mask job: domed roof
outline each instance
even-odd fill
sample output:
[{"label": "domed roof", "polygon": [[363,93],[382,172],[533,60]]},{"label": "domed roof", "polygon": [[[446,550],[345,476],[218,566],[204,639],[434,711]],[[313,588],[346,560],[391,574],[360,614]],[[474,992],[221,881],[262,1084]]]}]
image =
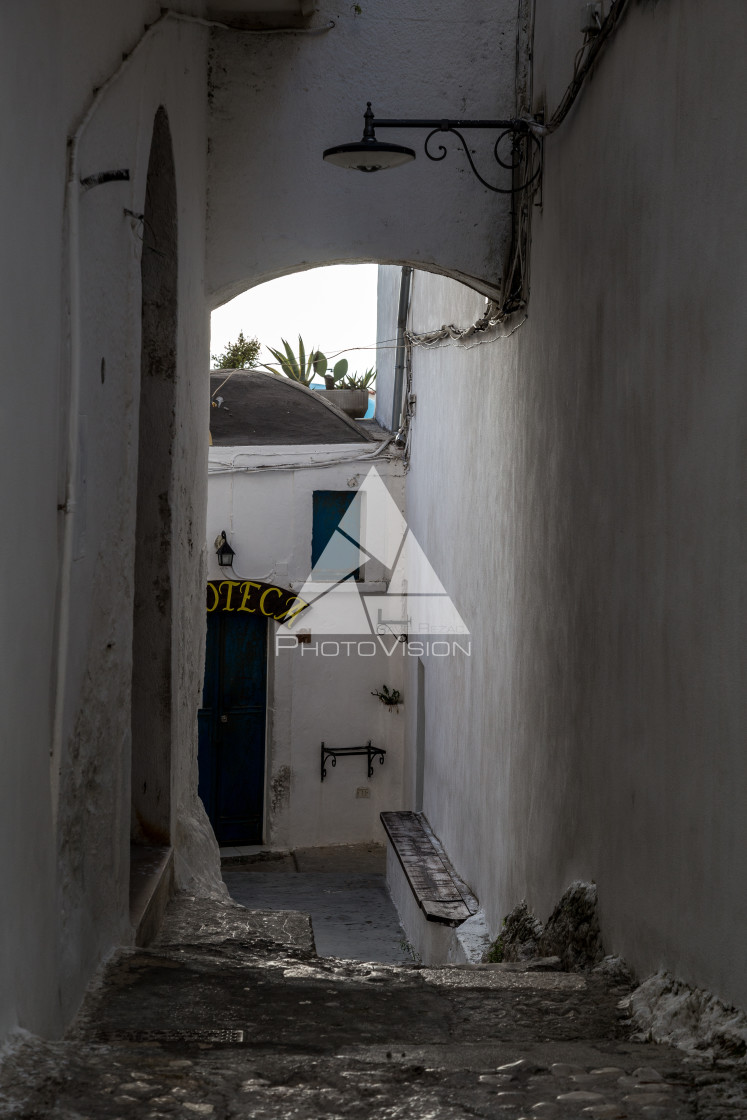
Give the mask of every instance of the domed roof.
[{"label": "domed roof", "polygon": [[211,406],[210,411],[210,425],[211,441],[214,446],[233,446],[368,442],[369,437],[363,428],[334,405],[325,400],[325,394],[305,387],[285,377],[261,370],[212,371],[210,375]]}]

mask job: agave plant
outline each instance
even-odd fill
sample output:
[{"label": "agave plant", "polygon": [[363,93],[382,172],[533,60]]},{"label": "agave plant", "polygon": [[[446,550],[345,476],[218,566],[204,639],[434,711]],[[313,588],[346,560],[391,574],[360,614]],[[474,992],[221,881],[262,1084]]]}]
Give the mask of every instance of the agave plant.
[{"label": "agave plant", "polygon": [[299,333],[298,344],[298,354],[296,355],[290,345],[285,339],[281,339],[285,352],[268,347],[268,348],[278,364],[279,368],[265,364],[261,367],[275,374],[283,375],[305,386],[309,385],[315,376],[324,376],[327,368],[327,359],[320,351],[313,349],[307,355],[303,340]]},{"label": "agave plant", "polygon": [[353,374],[346,377],[342,383],[341,388],[357,390],[362,389],[367,389],[372,385],[376,378],[376,369],[371,367],[362,374]]}]

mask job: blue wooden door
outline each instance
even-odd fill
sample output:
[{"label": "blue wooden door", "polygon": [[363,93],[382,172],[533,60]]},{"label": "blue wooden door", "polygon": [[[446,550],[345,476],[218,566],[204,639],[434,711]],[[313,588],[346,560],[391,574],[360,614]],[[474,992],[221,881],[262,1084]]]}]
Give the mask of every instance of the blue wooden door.
[{"label": "blue wooden door", "polygon": [[262,844],[265,763],[266,671],[267,622],[264,616],[217,611],[207,615],[207,641],[203,703],[198,715],[199,735],[199,792],[220,845]]}]

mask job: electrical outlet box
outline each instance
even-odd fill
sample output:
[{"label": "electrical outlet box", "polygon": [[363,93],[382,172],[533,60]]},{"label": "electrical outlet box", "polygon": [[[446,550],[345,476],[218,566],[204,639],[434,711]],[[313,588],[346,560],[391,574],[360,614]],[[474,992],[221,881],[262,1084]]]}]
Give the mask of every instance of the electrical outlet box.
[{"label": "electrical outlet box", "polygon": [[602,20],[602,4],[601,0],[596,0],[596,2],[587,2],[582,4],[581,9],[581,32],[585,34],[597,34],[601,28]]},{"label": "electrical outlet box", "polygon": [[370,798],[370,787],[358,787],[356,790],[356,799],[366,799]]}]

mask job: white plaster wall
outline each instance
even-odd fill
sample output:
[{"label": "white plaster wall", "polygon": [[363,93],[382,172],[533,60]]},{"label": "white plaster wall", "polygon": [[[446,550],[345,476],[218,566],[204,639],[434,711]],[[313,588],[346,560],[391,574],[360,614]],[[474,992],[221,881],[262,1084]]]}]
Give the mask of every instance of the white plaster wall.
[{"label": "white plaster wall", "polygon": [[[361,137],[366,102],[370,100],[378,117],[443,117],[502,118],[514,115],[516,8],[515,0],[415,0],[404,6],[396,0],[380,0],[356,15],[353,5],[324,2],[317,7],[313,26],[336,22],[329,34],[260,36],[216,30],[211,55],[211,90],[208,285],[215,306],[250,286],[289,272],[322,264],[367,261],[407,263],[460,277],[493,294],[501,277],[511,211],[506,197],[490,193],[473,178],[457,141],[444,163],[431,163],[422,152],[425,131],[381,132],[381,138],[409,145],[419,153],[414,164],[372,176],[343,170],[322,161],[323,149]],[[471,145],[490,178],[492,144],[485,135]]]},{"label": "white plaster wall", "polygon": [[[140,332],[139,238],[123,210],[142,211],[152,123],[160,103],[168,110],[174,143],[179,211],[180,312],[176,468],[170,499],[175,519],[174,612],[180,627],[174,639],[175,743],[175,800],[184,816],[199,811],[187,788],[197,746],[193,716],[203,654],[191,631],[203,602],[201,563],[207,430],[194,419],[206,410],[207,321],[203,290],[205,181],[206,29],[168,21],[158,25],[104,96],[80,140],[80,175],[129,167],[132,181],[101,186],[80,197],[79,261],[80,316],[74,316],[66,246],[66,143],[92,102],[92,90],[114,73],[160,11],[156,4],[83,2],[64,14],[52,0],[33,5],[13,4],[5,15],[0,70],[3,85],[5,173],[0,189],[6,220],[2,298],[0,304],[5,363],[19,392],[2,407],[2,562],[6,585],[1,618],[4,653],[0,661],[0,827],[2,834],[0,941],[0,1037],[15,1026],[56,1034],[72,1014],[93,971],[114,945],[129,937],[127,890],[129,825],[129,697]],[[79,480],[73,542],[69,634],[59,631],[59,594],[66,580],[62,554],[64,485],[71,385],[71,332],[80,329]],[[68,655],[59,751],[55,753],[56,684],[61,650]],[[19,559],[28,587],[18,588]],[[190,850],[182,834],[179,853]]]},{"label": "white plaster wall", "polygon": [[[357,647],[367,636],[315,632],[313,607],[298,617],[293,628],[311,631],[310,645],[277,649],[275,622],[268,623],[268,713],[266,758],[267,780],[265,845],[274,848],[295,848],[385,840],[378,813],[401,808],[406,699],[399,711],[391,711],[370,693],[384,684],[403,692],[404,660],[400,645],[390,659],[379,647],[372,657],[367,645],[362,655]],[[274,462],[276,469],[259,473],[210,473],[208,480],[208,579],[232,576],[218,566],[212,542],[224,528],[235,551],[234,574],[238,577],[276,582],[300,592],[310,573],[314,490],[354,490],[363,482],[371,464],[359,459],[360,454],[370,455],[374,444],[210,449],[210,466],[231,462],[248,467]],[[325,781],[320,778],[320,743],[339,747],[365,744],[368,740],[387,751],[384,765],[374,762],[374,775],[369,779],[365,757],[341,758],[333,768],[328,761]],[[376,459],[377,469],[400,509],[404,503],[404,474],[401,459]],[[385,590],[385,568],[368,560],[361,589],[368,591]],[[279,464],[319,462],[323,456],[350,460],[331,466],[284,469]],[[356,797],[358,788],[368,788],[369,798]]]},{"label": "white plaster wall", "polygon": [[396,342],[399,299],[402,268],[398,266],[379,265],[377,280],[377,363],[375,419],[386,429],[391,429],[395,369],[396,363]]},{"label": "white plaster wall", "polygon": [[408,942],[419,960],[426,965],[441,965],[449,961],[449,952],[454,942],[454,928],[442,923],[428,921],[418,903],[398,858],[390,842],[387,842],[386,865],[387,886]]},{"label": "white plaster wall", "polygon": [[[62,111],[41,112],[46,100],[37,76],[16,44],[36,37],[47,18],[52,32],[61,31],[55,5],[48,3],[34,10],[18,4],[4,16],[5,32],[0,41],[0,86],[4,106],[14,105],[14,112],[4,117],[5,172],[0,180],[3,213],[14,216],[5,226],[0,304],[6,389],[17,378],[27,406],[15,407],[7,395],[0,410],[0,453],[2,464],[0,559],[5,584],[0,602],[3,653],[0,663],[0,840],[4,857],[0,864],[0,890],[5,901],[0,911],[0,993],[0,1038],[19,1022],[52,1024],[56,1019],[54,1000],[56,942],[53,934],[55,857],[49,765],[57,544],[57,471],[61,307],[59,293],[62,246],[62,205],[64,178],[64,127]],[[61,63],[52,33],[38,39],[34,55],[51,88],[59,88]],[[18,590],[18,542],[27,534],[34,539],[33,581],[27,569],[25,594]],[[46,455],[29,455],[29,448],[46,447]],[[29,955],[28,968],[17,963],[22,951]]]},{"label": "white plaster wall", "polygon": [[[747,12],[726,0],[684,3],[634,4],[565,125],[546,142],[542,210],[535,210],[529,319],[511,338],[466,350],[452,344],[414,354],[414,387],[418,399],[406,496],[409,522],[473,633],[472,659],[426,663],[427,729],[425,812],[456,865],[480,898],[495,932],[503,915],[524,896],[543,920],[571,879],[596,879],[607,950],[624,955],[641,975],[663,966],[730,1001],[747,1006],[742,932],[747,921],[747,805],[745,605],[745,461],[747,402],[743,297],[747,282],[745,210],[745,74],[736,45],[747,35]],[[534,95],[554,108],[571,71],[578,40],[578,4],[539,0],[536,15]],[[413,329],[472,321],[476,296],[449,282],[417,275],[413,295]]]}]

